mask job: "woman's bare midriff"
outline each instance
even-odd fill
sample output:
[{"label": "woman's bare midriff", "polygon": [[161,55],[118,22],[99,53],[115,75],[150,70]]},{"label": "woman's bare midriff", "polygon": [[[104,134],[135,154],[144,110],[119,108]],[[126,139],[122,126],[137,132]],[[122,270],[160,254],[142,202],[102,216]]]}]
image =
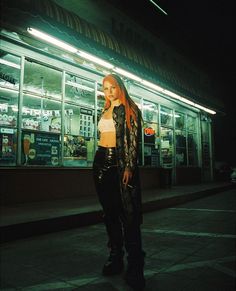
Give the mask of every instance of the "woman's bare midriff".
[{"label": "woman's bare midriff", "polygon": [[116,133],[114,132],[104,132],[100,134],[100,138],[99,145],[103,147],[116,147]]}]

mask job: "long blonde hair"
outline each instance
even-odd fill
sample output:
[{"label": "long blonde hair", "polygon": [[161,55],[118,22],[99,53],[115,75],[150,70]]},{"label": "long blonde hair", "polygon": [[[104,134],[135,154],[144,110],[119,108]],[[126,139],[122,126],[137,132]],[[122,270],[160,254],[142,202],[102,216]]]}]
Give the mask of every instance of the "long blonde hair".
[{"label": "long blonde hair", "polygon": [[[120,102],[124,105],[125,108],[126,120],[128,128],[130,129],[131,125],[131,116],[135,122],[139,121],[138,120],[138,115],[139,113],[141,117],[141,113],[138,107],[135,103],[131,98],[128,93],[121,78],[118,75],[114,74],[110,74],[106,76],[105,76],[103,80],[103,86],[105,81],[108,81],[116,87],[118,88],[118,93]],[[109,108],[111,104],[110,100],[105,96],[105,103],[104,108],[105,110]]]}]

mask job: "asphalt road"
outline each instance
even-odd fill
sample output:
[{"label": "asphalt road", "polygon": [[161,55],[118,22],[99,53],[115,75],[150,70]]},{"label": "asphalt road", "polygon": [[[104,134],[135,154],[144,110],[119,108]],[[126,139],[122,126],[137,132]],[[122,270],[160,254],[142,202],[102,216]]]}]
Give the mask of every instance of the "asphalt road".
[{"label": "asphalt road", "polygon": [[[147,281],[146,291],[154,291],[234,291],[236,286],[235,282],[236,274],[235,270],[236,254],[235,240],[236,236],[236,191],[234,189],[170,208],[144,214],[144,224],[142,225],[143,243],[146,254],[145,274]],[[121,274],[107,279],[101,275],[101,268],[107,257],[106,240],[106,234],[103,224],[97,224],[91,226],[29,238],[7,243],[1,245],[1,290],[18,290],[33,291],[44,290],[113,291],[126,291],[130,290],[125,284]]]}]

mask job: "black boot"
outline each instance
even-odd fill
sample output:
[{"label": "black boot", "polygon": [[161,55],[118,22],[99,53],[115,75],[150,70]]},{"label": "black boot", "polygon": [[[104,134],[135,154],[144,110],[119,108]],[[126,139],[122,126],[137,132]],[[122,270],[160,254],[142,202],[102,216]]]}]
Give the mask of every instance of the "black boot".
[{"label": "black boot", "polygon": [[119,249],[115,247],[111,247],[111,249],[109,257],[107,261],[103,267],[102,274],[105,276],[110,276],[114,275],[119,274],[123,271],[124,265],[123,258],[124,254],[123,250],[119,248]]},{"label": "black boot", "polygon": [[143,252],[142,254],[135,257],[129,255],[127,258],[128,264],[127,269],[125,275],[125,280],[128,285],[135,291],[143,291],[146,284],[143,271],[144,265],[144,257],[145,253]]}]

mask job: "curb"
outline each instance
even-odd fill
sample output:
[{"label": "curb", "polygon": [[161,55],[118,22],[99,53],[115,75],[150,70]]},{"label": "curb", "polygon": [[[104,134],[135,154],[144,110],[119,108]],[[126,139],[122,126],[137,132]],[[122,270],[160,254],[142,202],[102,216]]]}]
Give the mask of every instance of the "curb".
[{"label": "curb", "polygon": [[[0,227],[1,234],[0,243],[4,243],[12,241],[19,239],[51,233],[75,228],[87,226],[103,222],[103,214],[101,210],[99,211],[92,211],[90,212],[64,216],[47,219],[10,225],[6,226]],[[235,184],[230,184],[232,185],[227,185],[213,188],[191,193],[186,193],[181,195],[170,197],[144,202],[142,206],[143,210],[143,213],[145,213],[157,210],[174,206],[205,197],[216,194],[223,191],[228,190],[235,188]]]}]

